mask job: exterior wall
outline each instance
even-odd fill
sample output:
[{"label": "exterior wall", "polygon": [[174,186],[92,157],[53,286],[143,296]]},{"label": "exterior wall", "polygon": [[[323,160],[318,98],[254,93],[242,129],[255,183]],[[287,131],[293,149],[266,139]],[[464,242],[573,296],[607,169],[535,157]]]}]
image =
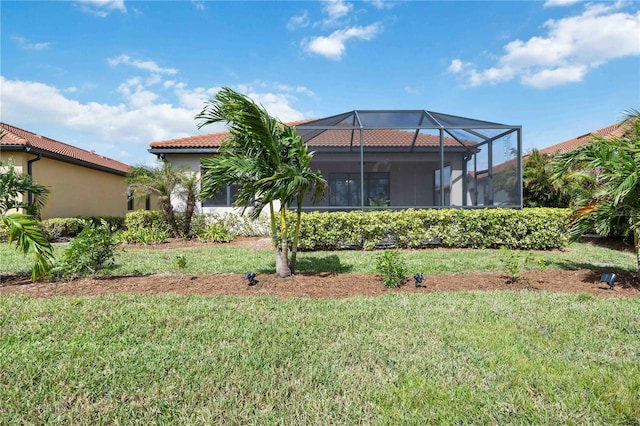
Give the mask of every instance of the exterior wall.
[{"label": "exterior wall", "polygon": [[[439,204],[439,197],[435,189],[435,173],[440,167],[439,155],[424,153],[397,153],[393,154],[364,152],[364,172],[382,172],[389,173],[389,206],[396,208],[423,207],[431,207]],[[313,170],[319,169],[328,183],[331,173],[360,173],[360,152],[337,153],[316,152],[310,165]],[[463,161],[461,155],[450,154],[445,156],[445,165],[450,166],[451,172],[449,190],[447,197],[451,205],[462,206],[465,197],[470,205],[470,196],[464,193],[463,172]],[[201,156],[197,154],[166,154],[165,159],[175,166],[184,166],[199,172]],[[330,206],[330,200],[328,192],[326,198],[313,206],[309,197],[305,202],[306,210],[340,209],[340,207]],[[238,212],[238,208],[228,207],[199,207],[203,213],[221,213],[229,211]],[[176,202],[174,206],[180,210],[180,205]]]},{"label": "exterior wall", "polygon": [[[127,205],[127,186],[122,176],[48,158],[43,157],[32,163],[32,174],[35,182],[48,187],[51,191],[47,202],[41,213],[42,219],[58,217],[93,216],[124,216],[128,212]],[[11,157],[18,170],[27,174],[27,161],[36,158],[33,154],[18,152],[3,152],[0,158],[4,163]],[[145,209],[145,200],[135,200],[135,209]],[[152,203],[152,208],[157,207],[157,203]]]}]

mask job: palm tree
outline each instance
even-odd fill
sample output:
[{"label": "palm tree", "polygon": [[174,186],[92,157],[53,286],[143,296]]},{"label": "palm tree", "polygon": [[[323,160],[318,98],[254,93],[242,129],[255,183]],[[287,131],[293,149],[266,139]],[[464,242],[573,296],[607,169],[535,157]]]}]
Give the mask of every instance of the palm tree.
[{"label": "palm tree", "polygon": [[[25,255],[32,254],[34,261],[31,277],[33,281],[45,275],[53,267],[54,257],[52,247],[38,222],[39,212],[46,202],[50,190],[44,186],[35,183],[30,175],[18,173],[10,160],[6,169],[0,161],[0,169],[4,169],[0,175],[0,220],[9,229],[9,244],[15,243],[17,249]],[[31,203],[25,202],[27,193],[31,193]],[[17,213],[22,209],[26,213]],[[14,208],[17,212],[11,213]]]},{"label": "palm tree", "polygon": [[571,194],[575,194],[575,190],[579,190],[579,186],[565,177],[564,176],[561,182],[556,183],[552,180],[554,156],[534,149],[528,155],[523,158],[523,202],[526,207],[559,207],[564,208],[569,206],[571,199]]},{"label": "palm tree", "polygon": [[[175,168],[168,162],[163,162],[155,168],[144,165],[134,167],[125,178],[134,197],[139,198],[147,197],[152,195],[157,197],[165,219],[170,226],[174,237],[188,236],[190,231],[190,225],[197,198],[197,189],[198,185],[197,174],[189,171],[185,168]],[[172,196],[186,200],[186,205],[184,226],[182,232],[179,228],[174,208],[172,204]]]},{"label": "palm tree", "polygon": [[[212,123],[225,122],[229,130],[229,137],[223,142],[217,155],[202,161],[203,171],[201,197],[211,197],[220,189],[233,184],[238,188],[235,205],[240,206],[253,217],[258,217],[264,207],[269,206],[272,238],[276,257],[276,272],[278,276],[285,277],[295,273],[295,268],[302,204],[306,195],[311,194],[314,202],[325,194],[326,183],[319,172],[311,170],[309,166],[313,153],[309,152],[294,128],[286,125],[269,115],[266,110],[245,96],[225,87],[218,92],[215,99],[208,102],[196,118],[201,120],[199,128]],[[288,207],[296,205],[296,223],[293,233],[293,242],[291,262],[289,262],[289,245],[286,215]],[[279,201],[279,227],[276,223],[275,201]]]},{"label": "palm tree", "polygon": [[614,229],[632,234],[638,262],[638,277],[640,281],[640,110],[629,110],[624,113],[624,120],[621,124],[624,133],[620,136],[606,138],[593,137],[591,143],[568,152],[558,157],[554,169],[554,179],[558,180],[568,173],[579,176],[593,183],[593,191],[583,193],[574,203],[571,232],[574,239],[594,229],[599,235],[609,235]]}]

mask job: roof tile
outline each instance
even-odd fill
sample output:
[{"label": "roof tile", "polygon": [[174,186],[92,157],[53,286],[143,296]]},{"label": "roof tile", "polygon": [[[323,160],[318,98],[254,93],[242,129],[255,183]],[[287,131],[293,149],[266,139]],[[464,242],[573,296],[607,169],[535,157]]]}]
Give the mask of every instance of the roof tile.
[{"label": "roof tile", "polygon": [[38,148],[46,153],[56,154],[68,158],[115,171],[121,173],[127,173],[131,170],[131,166],[116,160],[108,158],[98,154],[93,151],[89,151],[46,137],[27,131],[5,123],[0,123],[0,127],[4,132],[4,136],[0,142],[0,145],[22,145],[26,147]]}]

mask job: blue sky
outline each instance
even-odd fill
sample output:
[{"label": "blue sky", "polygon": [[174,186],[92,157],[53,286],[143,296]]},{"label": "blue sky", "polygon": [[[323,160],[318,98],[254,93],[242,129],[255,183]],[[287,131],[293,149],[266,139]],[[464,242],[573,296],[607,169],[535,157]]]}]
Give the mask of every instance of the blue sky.
[{"label": "blue sky", "polygon": [[84,1],[1,1],[0,114],[4,122],[132,164],[153,163],[154,157],[147,152],[149,142],[225,130],[211,125],[199,131],[193,116],[225,85],[250,96],[282,121],[324,117],[355,109],[423,109],[523,127],[524,150],[548,146],[616,122],[624,110],[640,107],[640,3],[636,1],[587,2],[571,0],[525,1],[278,1],[134,1],[112,0]]}]

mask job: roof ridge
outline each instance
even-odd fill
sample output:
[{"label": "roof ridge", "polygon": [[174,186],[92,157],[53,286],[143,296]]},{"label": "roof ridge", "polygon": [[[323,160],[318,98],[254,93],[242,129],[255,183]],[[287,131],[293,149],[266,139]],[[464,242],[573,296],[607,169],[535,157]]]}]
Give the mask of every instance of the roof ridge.
[{"label": "roof ridge", "polygon": [[[121,172],[127,172],[131,169],[130,165],[115,159],[97,153],[93,150],[89,150],[45,136],[21,128],[4,122],[0,122],[0,128],[8,132],[15,139],[23,145],[39,149],[53,154],[87,163]],[[0,144],[11,145],[1,141]]]}]

